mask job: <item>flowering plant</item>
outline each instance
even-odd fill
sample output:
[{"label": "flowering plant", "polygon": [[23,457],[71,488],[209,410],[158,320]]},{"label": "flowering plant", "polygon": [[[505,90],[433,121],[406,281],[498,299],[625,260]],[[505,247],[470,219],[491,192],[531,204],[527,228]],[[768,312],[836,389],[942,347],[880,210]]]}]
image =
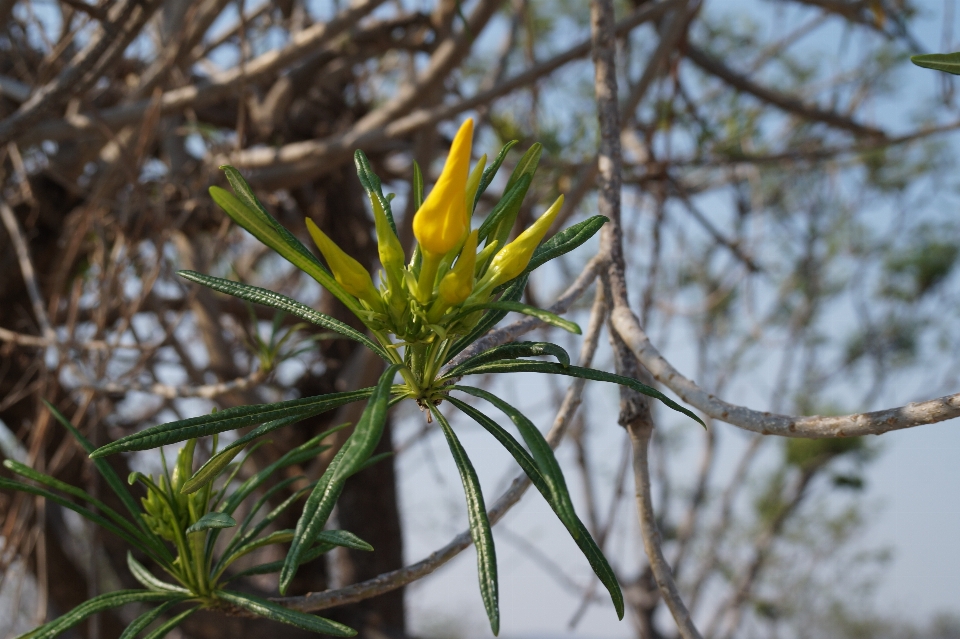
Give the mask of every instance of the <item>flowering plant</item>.
[{"label": "flowering plant", "polygon": [[[218,589],[225,564],[210,564],[211,542],[194,547],[190,526],[229,520],[229,511],[210,499],[212,482],[246,445],[274,430],[355,401],[368,402],[353,431],[310,491],[295,530],[269,535],[270,543],[291,543],[285,559],[277,564],[280,594],[286,593],[299,566],[332,541],[325,527],[346,480],[376,459],[370,457],[381,437],[389,407],[410,398],[439,423],[457,465],[464,486],[471,534],[477,550],[481,594],[494,635],[499,629],[497,569],[493,537],[476,471],[440,406],[446,400],[493,435],[515,459],[563,523],[609,593],[620,619],[624,612],[623,597],[612,568],[576,514],[561,471],[548,442],[532,422],[517,409],[485,390],[457,383],[465,376],[492,373],[535,372],[606,381],[628,386],[700,421],[695,415],[656,390],[627,377],[573,365],[563,348],[550,342],[513,342],[452,361],[511,311],[534,316],[547,324],[579,334],[579,326],[550,312],[519,302],[531,270],[576,248],[598,232],[607,219],[595,215],[542,241],[563,205],[562,195],[528,228],[509,241],[522,202],[539,162],[541,147],[537,143],[523,155],[506,184],[503,196],[478,228],[471,228],[474,210],[516,141],[507,144],[488,168],[485,156],[470,170],[473,123],[468,118],[458,130],[438,181],[425,200],[421,170],[415,164],[412,194],[416,208],[412,229],[418,243],[408,260],[399,238],[389,202],[367,158],[358,150],[355,155],[358,174],[371,202],[382,269],[378,284],[361,264],[343,251],[308,218],[305,225],[326,262],[326,266],[266,211],[239,172],[231,166],[222,167],[234,192],[211,186],[211,197],[238,224],[318,282],[361,320],[370,336],[277,292],[190,271],[179,272],[184,278],[247,301],[269,306],[363,344],[385,361],[386,367],[375,387],[252,406],[243,406],[147,428],[92,451],[95,460],[114,453],[144,450],[246,427],[253,429],[213,455],[197,472],[190,474],[193,444],[188,444],[173,476],[150,488],[147,506],[149,534],[179,543],[179,567],[162,554],[153,558],[196,598],[210,606],[239,605]],[[507,416],[519,432],[525,446],[496,421],[452,393],[461,393],[482,399]],[[273,608],[246,609],[282,620]],[[172,519],[164,504],[191,517]],[[337,626],[318,631],[333,634],[350,631]],[[557,362],[529,359],[551,355]]]},{"label": "flowering plant", "polygon": [[[4,467],[27,482],[0,478],[0,487],[46,498],[76,513],[127,542],[132,551],[166,574],[161,580],[128,550],[127,565],[134,578],[145,588],[113,591],[91,598],[68,613],[24,635],[19,639],[53,639],[98,612],[132,603],[152,605],[127,627],[120,639],[133,639],[143,632],[146,639],[160,639],[200,608],[240,611],[331,636],[350,637],[357,632],[336,621],[288,609],[260,597],[227,589],[229,582],[246,575],[276,573],[284,562],[270,562],[227,573],[236,561],[263,547],[290,542],[294,530],[266,531],[288,509],[316,485],[302,476],[290,476],[275,484],[252,504],[246,503],[275,473],[310,460],[330,447],[319,442],[339,428],[334,428],[287,452],[277,460],[238,484],[236,476],[243,462],[232,462],[251,440],[241,438],[218,452],[215,436],[211,460],[193,472],[197,439],[189,439],[178,454],[171,472],[161,451],[164,472],[155,478],[133,471],[127,480],[130,485],[139,484],[147,491],[140,504],[105,459],[95,459],[96,469],[127,511],[126,516],[87,492],[13,460],[4,460]],[[348,531],[325,530],[315,537],[299,562],[313,561],[338,546],[370,551],[374,548]],[[57,409],[46,404],[56,418],[89,454],[95,448]],[[268,513],[262,513],[270,497],[297,482],[304,485]],[[221,533],[234,528],[230,541],[216,545]],[[239,524],[233,516],[241,507],[245,515]],[[153,627],[166,614],[173,615]]]}]

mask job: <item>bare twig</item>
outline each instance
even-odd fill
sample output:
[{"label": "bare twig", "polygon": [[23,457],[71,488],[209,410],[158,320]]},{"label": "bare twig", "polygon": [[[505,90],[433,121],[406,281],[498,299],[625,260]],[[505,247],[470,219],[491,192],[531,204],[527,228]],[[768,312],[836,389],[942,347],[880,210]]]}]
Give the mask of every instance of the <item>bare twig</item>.
[{"label": "bare twig", "polygon": [[[276,149],[249,149],[224,158],[235,165],[253,169],[248,176],[251,182],[272,185],[281,185],[316,176],[336,164],[334,160],[346,160],[354,148],[377,149],[389,141],[409,134],[421,128],[429,126],[491,101],[526,85],[566,64],[589,54],[589,41],[584,41],[564,52],[487,90],[456,102],[427,109],[418,109],[379,128],[363,131],[352,129],[346,133],[323,139],[292,143]],[[658,18],[670,7],[675,6],[675,2],[670,0],[636,12],[620,23],[618,31],[624,33],[644,22]]]},{"label": "bare twig", "polygon": [[[591,32],[593,40],[594,82],[600,131],[600,146],[598,156],[599,178],[599,210],[611,220],[603,229],[601,249],[609,260],[603,275],[605,287],[611,292],[614,311],[628,314],[636,320],[628,304],[622,238],[620,193],[622,165],[620,142],[620,118],[617,91],[615,40],[613,36],[614,10],[612,0],[592,0],[591,5]],[[653,425],[649,403],[633,393],[621,391],[620,423],[627,426],[633,446],[637,504],[644,546],[659,589],[684,639],[699,639],[699,634],[682,600],[662,551],[652,506],[647,451]],[[618,372],[637,378],[645,375],[630,352],[626,350],[614,332],[614,356]]]},{"label": "bare twig", "polygon": [[683,602],[673,576],[672,571],[662,551],[660,533],[658,529],[652,503],[650,478],[648,460],[648,448],[653,429],[653,420],[635,419],[628,426],[633,452],[633,464],[638,514],[644,547],[660,592],[676,623],[683,639],[700,639],[701,635],[693,623],[691,616]]},{"label": "bare twig", "polygon": [[33,124],[47,111],[60,105],[71,94],[85,91],[115,59],[121,55],[129,43],[139,32],[143,25],[160,5],[160,0],[141,2],[137,0],[129,0],[112,6],[110,13],[111,21],[102,25],[100,30],[55,79],[32,94],[13,115],[0,121],[0,144],[4,144],[21,131]]},{"label": "bare twig", "polygon": [[701,563],[698,575],[693,581],[688,591],[689,595],[688,600],[690,610],[695,611],[699,602],[700,596],[707,581],[720,561],[719,553],[720,547],[730,526],[734,503],[739,493],[743,489],[748,472],[763,443],[770,440],[760,435],[755,435],[737,465],[736,469],[721,498],[721,508],[719,516],[708,537],[709,545],[704,554],[705,559]]},{"label": "bare twig", "polygon": [[143,392],[169,399],[192,397],[199,398],[212,399],[225,394],[249,389],[263,381],[266,376],[262,371],[256,371],[250,375],[225,382],[198,386],[191,385],[175,386],[159,383],[144,385],[133,383],[129,384],[110,382],[98,384],[87,384],[76,387],[81,389],[110,394],[125,394],[129,392]]},{"label": "bare twig", "polygon": [[806,121],[815,121],[862,136],[875,137],[882,139],[886,137],[882,130],[859,123],[837,112],[824,110],[818,107],[806,104],[797,98],[783,94],[758,84],[747,77],[731,69],[722,62],[693,45],[687,47],[684,53],[687,58],[703,70],[719,78],[729,85],[801,118]]},{"label": "bare twig", "polygon": [[960,393],[879,411],[838,416],[790,416],[759,411],[729,403],[712,395],[681,374],[657,351],[633,314],[627,308],[615,308],[611,316],[612,323],[625,342],[654,378],[668,387],[684,401],[713,418],[753,432],[803,438],[846,437],[878,434],[942,421],[960,416]]},{"label": "bare twig", "polygon": [[[216,76],[205,83],[178,88],[163,93],[160,99],[160,112],[165,114],[211,103],[230,95],[241,82],[254,82],[264,77],[274,75],[278,70],[327,45],[335,38],[351,28],[385,0],[361,0],[329,21],[317,24],[294,35],[286,47],[266,52],[245,64],[243,70],[237,67]],[[47,139],[55,141],[74,137],[84,132],[95,133],[103,125],[113,128],[138,122],[151,107],[152,101],[145,99],[111,108],[93,115],[77,115],[62,121],[53,120],[16,134],[18,140],[31,143]]]},{"label": "bare twig", "polygon": [[36,319],[43,335],[46,340],[55,340],[55,335],[44,308],[43,300],[36,279],[36,275],[31,261],[27,244],[23,237],[21,229],[13,211],[6,203],[0,202],[0,215],[17,257],[18,263]]}]

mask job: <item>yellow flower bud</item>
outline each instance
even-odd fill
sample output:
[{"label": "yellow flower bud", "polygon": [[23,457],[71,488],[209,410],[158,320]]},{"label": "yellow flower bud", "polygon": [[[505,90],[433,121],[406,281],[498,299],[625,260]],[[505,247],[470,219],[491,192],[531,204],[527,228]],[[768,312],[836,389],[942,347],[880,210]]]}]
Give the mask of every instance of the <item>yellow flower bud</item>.
[{"label": "yellow flower bud", "polygon": [[461,126],[454,139],[448,156],[438,181],[414,216],[413,227],[414,234],[422,249],[426,252],[438,256],[444,255],[455,248],[463,238],[469,226],[469,219],[466,203],[466,192],[469,170],[473,130],[473,121],[469,117]]},{"label": "yellow flower bud", "polygon": [[564,196],[560,195],[553,205],[538,219],[512,242],[503,247],[494,257],[483,279],[486,287],[493,287],[513,279],[522,273],[527,266],[533,254],[558,214],[563,204]]},{"label": "yellow flower bud", "polygon": [[439,299],[448,306],[454,306],[463,302],[473,292],[478,230],[473,230],[465,242],[457,262],[452,270],[443,277],[439,286]]},{"label": "yellow flower bud", "polygon": [[382,265],[389,275],[395,275],[398,279],[405,263],[405,257],[402,245],[394,232],[378,199],[371,194],[370,198],[374,214],[379,257]]},{"label": "yellow flower bud", "polygon": [[337,282],[349,293],[360,299],[365,301],[373,308],[379,311],[382,307],[382,302],[380,296],[373,283],[369,272],[356,260],[345,253],[325,234],[321,231],[311,219],[307,218],[305,222],[310,234],[326,261]]}]

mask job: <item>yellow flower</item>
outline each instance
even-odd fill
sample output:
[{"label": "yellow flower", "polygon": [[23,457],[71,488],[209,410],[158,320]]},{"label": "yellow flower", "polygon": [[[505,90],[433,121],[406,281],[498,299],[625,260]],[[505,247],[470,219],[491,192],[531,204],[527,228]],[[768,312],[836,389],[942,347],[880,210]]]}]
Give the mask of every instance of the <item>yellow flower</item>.
[{"label": "yellow flower", "polygon": [[474,272],[476,261],[476,254],[478,230],[474,230],[468,237],[464,244],[457,262],[452,270],[443,277],[440,283],[438,292],[440,300],[447,306],[454,306],[466,300],[474,289]]},{"label": "yellow flower", "polygon": [[469,219],[466,203],[466,190],[469,173],[473,128],[473,121],[469,117],[461,126],[454,139],[448,156],[438,181],[414,216],[413,223],[413,230],[419,244],[425,252],[437,256],[442,256],[457,247],[468,229]]},{"label": "yellow flower", "polygon": [[522,273],[526,268],[533,254],[561,209],[565,197],[561,194],[553,205],[533,224],[495,255],[483,279],[484,288],[490,288],[513,279]]},{"label": "yellow flower", "polygon": [[327,236],[321,231],[311,219],[307,218],[305,222],[310,234],[326,261],[337,282],[349,293],[366,302],[375,310],[381,310],[382,302],[379,294],[373,283],[369,273],[359,262],[344,252]]}]

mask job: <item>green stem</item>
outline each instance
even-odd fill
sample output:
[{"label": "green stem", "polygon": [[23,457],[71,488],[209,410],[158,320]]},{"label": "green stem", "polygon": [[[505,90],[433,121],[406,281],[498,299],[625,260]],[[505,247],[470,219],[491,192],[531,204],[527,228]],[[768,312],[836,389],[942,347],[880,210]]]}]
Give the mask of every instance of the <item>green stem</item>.
[{"label": "green stem", "polygon": [[452,344],[450,340],[446,339],[432,344],[428,354],[424,372],[423,383],[425,388],[432,388],[437,373],[445,356]]},{"label": "green stem", "polygon": [[372,331],[371,332],[377,340],[384,348],[387,354],[391,359],[393,363],[400,364],[404,363],[402,359],[395,348],[393,348],[393,343],[387,334],[382,331]]},{"label": "green stem", "polygon": [[420,393],[420,386],[413,374],[407,367],[403,367],[398,371],[406,383],[407,389],[417,397]]}]

